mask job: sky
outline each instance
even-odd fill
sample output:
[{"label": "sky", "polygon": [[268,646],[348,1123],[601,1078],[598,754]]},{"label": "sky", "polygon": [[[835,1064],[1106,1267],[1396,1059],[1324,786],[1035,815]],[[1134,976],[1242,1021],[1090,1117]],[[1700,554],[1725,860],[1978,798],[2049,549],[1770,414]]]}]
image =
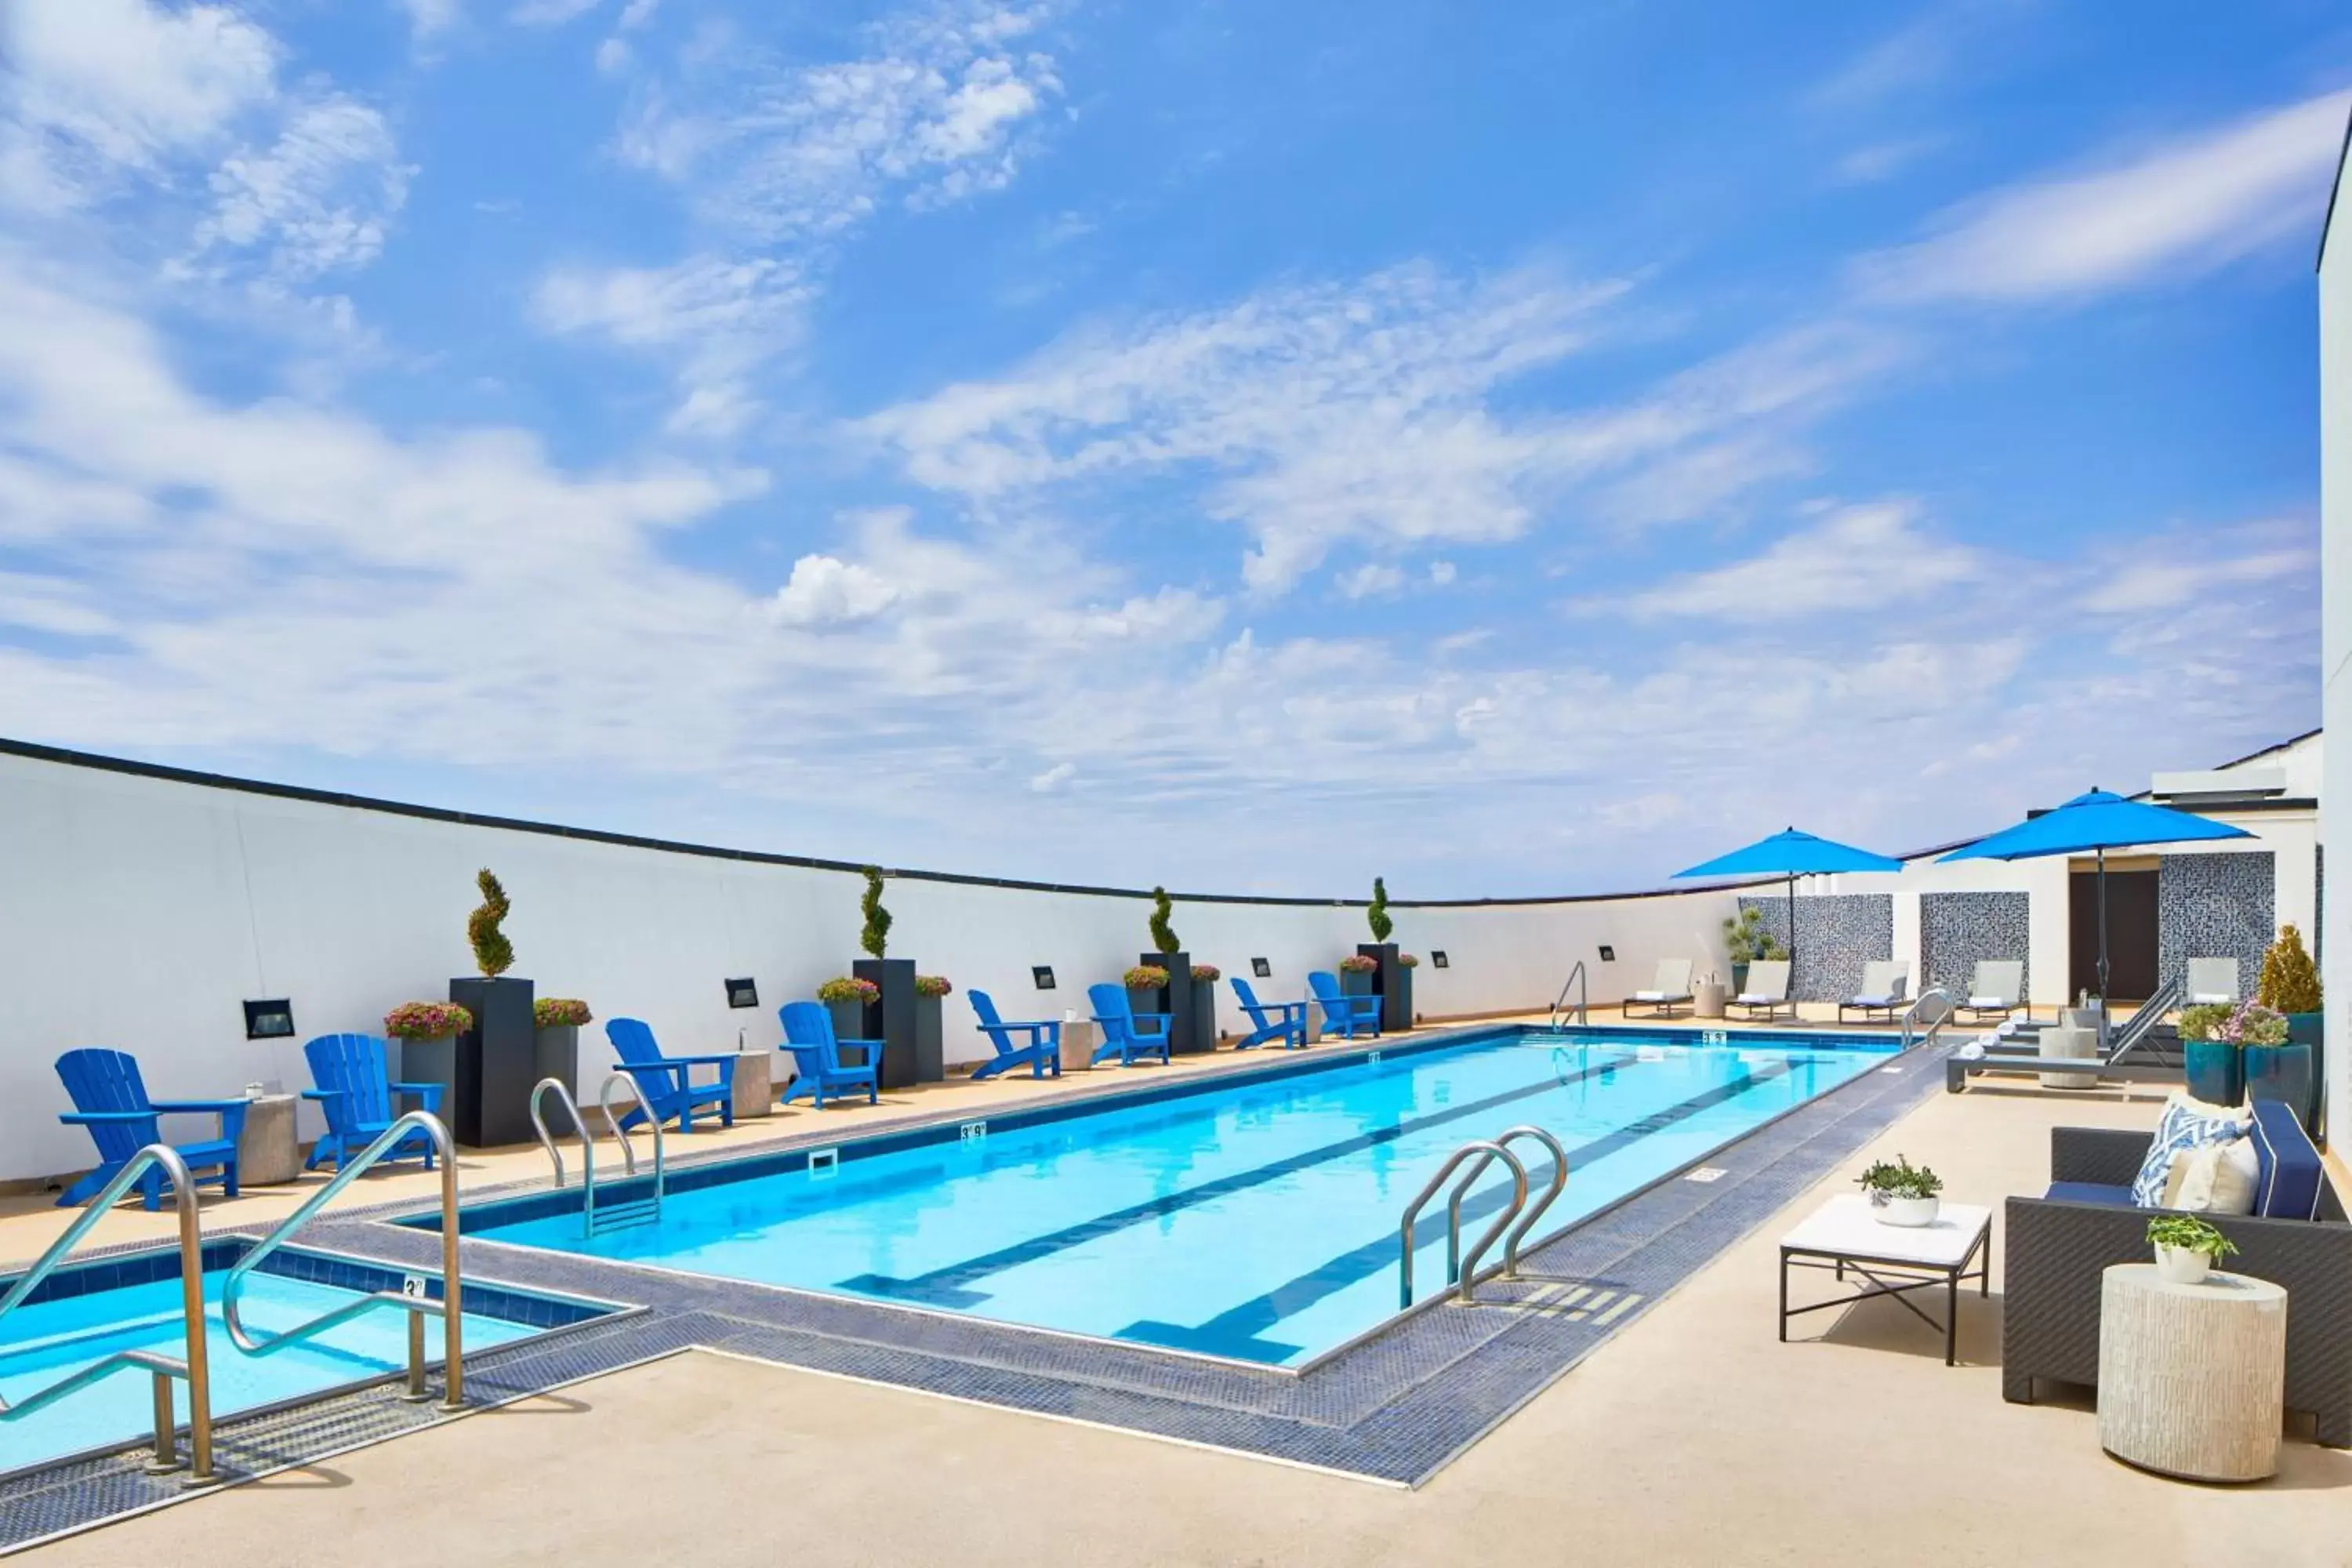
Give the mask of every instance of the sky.
[{"label": "sky", "polygon": [[2352,14],[2336,0],[2207,4],[1974,0],[1795,7],[1761,1],[912,0],[0,0],[0,736],[474,811],[897,867],[1205,891],[1456,898],[1632,889],[1789,823],[1892,853],[1979,833],[2083,790],[2227,761],[2319,722],[2315,249],[2352,98]]}]

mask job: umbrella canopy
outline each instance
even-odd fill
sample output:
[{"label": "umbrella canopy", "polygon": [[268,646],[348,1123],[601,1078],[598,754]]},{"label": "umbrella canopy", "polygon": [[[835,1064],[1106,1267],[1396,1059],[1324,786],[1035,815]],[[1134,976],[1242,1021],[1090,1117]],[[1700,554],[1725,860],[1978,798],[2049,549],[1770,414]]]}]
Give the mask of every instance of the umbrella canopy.
[{"label": "umbrella canopy", "polygon": [[2104,1013],[2109,974],[2104,856],[2106,849],[2158,844],[2255,837],[2243,829],[2190,814],[2094,789],[2051,810],[1943,856],[1943,862],[1988,858],[2007,860],[2094,852],[2098,865],[2100,1005]]},{"label": "umbrella canopy", "polygon": [[1789,950],[1792,963],[1795,955],[1794,879],[1799,875],[1855,871],[1901,871],[1904,862],[1797,830],[1792,827],[1675,874],[1676,878],[1748,876],[1782,876],[1788,878]]}]

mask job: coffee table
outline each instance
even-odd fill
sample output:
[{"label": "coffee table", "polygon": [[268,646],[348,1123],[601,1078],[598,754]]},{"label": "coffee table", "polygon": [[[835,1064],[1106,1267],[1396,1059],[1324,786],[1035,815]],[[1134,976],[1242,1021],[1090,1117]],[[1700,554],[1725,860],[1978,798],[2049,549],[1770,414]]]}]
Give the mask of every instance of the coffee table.
[{"label": "coffee table", "polygon": [[[1979,1284],[1979,1296],[1989,1294],[1990,1208],[1979,1205],[1943,1203],[1934,1224],[1916,1228],[1881,1224],[1866,1195],[1846,1193],[1832,1198],[1785,1237],[1780,1243],[1780,1339],[1785,1343],[1792,1317],[1887,1296],[1944,1334],[1947,1365],[1956,1364],[1957,1304],[1960,1285],[1972,1276]],[[1841,1281],[1851,1272],[1871,1288],[1835,1300],[1790,1310],[1788,1302],[1790,1268],[1833,1270]],[[1947,1291],[1947,1312],[1941,1324],[1909,1299],[1909,1293],[1939,1286]]]}]

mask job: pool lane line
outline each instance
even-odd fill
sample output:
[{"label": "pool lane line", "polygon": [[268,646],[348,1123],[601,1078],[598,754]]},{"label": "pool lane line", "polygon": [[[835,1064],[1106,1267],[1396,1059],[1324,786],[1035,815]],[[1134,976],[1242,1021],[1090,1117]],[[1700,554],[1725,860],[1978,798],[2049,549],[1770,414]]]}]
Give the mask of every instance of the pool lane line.
[{"label": "pool lane line", "polygon": [[1387,1127],[1380,1128],[1189,1188],[1159,1196],[909,1278],[868,1274],[840,1280],[835,1289],[953,1309],[967,1309],[990,1300],[989,1293],[968,1289],[974,1282],[1132,1226],[1273,1182],[1313,1166],[1349,1156],[1411,1134],[1472,1117],[1636,1064],[1635,1057],[1612,1056],[1570,1073],[1553,1072],[1540,1080]]},{"label": "pool lane line", "polygon": [[[1333,1258],[1314,1269],[1194,1326],[1144,1320],[1119,1330],[1115,1337],[1241,1360],[1281,1362],[1297,1354],[1302,1348],[1263,1338],[1266,1330],[1324,1300],[1395,1267],[1400,1247],[1399,1231],[1393,1229]],[[1790,1069],[1784,1063],[1745,1068],[1740,1076],[1680,1102],[1665,1107],[1568,1151],[1570,1172],[1591,1165],[1677,1123],[1785,1076]],[[1507,1200],[1507,1189],[1496,1184],[1465,1196],[1461,1214],[1465,1228],[1498,1210]]]}]

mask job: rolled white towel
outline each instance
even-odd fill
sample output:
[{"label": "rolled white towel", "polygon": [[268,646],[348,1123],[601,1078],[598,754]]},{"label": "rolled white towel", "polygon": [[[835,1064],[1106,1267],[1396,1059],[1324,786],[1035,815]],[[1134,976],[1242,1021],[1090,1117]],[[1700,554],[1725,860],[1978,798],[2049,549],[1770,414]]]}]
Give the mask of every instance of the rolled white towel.
[{"label": "rolled white towel", "polygon": [[1981,1039],[1963,1045],[1955,1054],[1962,1059],[1973,1060],[1981,1059],[1986,1054],[1986,1047]]}]

